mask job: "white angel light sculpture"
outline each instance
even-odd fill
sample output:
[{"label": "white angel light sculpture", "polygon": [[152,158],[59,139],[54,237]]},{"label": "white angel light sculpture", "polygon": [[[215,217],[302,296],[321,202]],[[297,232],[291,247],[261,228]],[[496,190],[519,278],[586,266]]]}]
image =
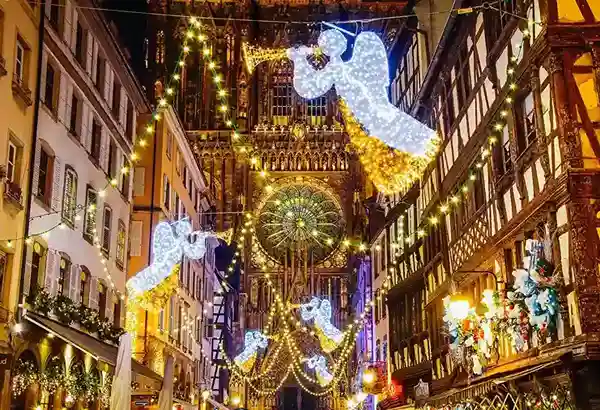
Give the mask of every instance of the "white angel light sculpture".
[{"label": "white angel light sculpture", "polygon": [[168,222],[161,222],[157,225],[153,234],[153,259],[151,265],[146,268],[127,281],[126,285],[130,299],[132,299],[156,287],[171,274],[174,267],[181,262],[183,255],[191,259],[200,259],[205,255],[206,249],[206,238],[215,237],[213,233],[209,232],[193,231],[192,225],[188,219],[183,219],[171,224]]},{"label": "white angel light sculpture", "polygon": [[300,96],[307,99],[312,99],[322,96],[334,86],[337,94],[344,100],[352,113],[371,136],[378,138],[391,147],[409,153],[421,156],[426,154],[429,142],[436,136],[434,131],[391,104],[388,97],[389,76],[387,54],[382,40],[373,32],[363,32],[358,35],[354,44],[352,58],[345,63],[341,57],[347,47],[347,40],[341,32],[333,28],[321,33],[318,40],[319,49],[330,59],[323,69],[314,69],[306,58],[316,49],[305,47],[287,49],[288,58],[294,62],[294,87]]},{"label": "white angel light sculpture", "polygon": [[307,364],[309,369],[314,369],[317,379],[318,383],[323,387],[328,385],[333,380],[333,376],[327,368],[327,362],[325,357],[321,355],[315,355],[307,360]]},{"label": "white angel light sculpture", "polygon": [[258,350],[266,348],[268,344],[268,340],[266,336],[259,331],[248,331],[245,335],[243,351],[234,358],[234,362],[241,368],[244,373],[248,373],[253,367],[257,357]]},{"label": "white angel light sculpture", "polygon": [[325,299],[322,300],[314,296],[308,304],[304,304],[300,306],[300,313],[303,320],[306,321],[314,320],[314,323],[317,330],[317,335],[319,339],[321,346],[326,353],[329,353],[336,349],[339,344],[343,341],[343,333],[331,323],[332,310],[330,302]]}]

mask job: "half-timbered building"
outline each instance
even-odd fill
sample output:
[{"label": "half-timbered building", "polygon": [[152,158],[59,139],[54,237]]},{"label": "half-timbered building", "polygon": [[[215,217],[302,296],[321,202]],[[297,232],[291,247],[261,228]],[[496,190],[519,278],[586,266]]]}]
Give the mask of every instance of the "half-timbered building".
[{"label": "half-timbered building", "polygon": [[[403,385],[407,404],[437,408],[593,408],[599,394],[590,385],[599,376],[597,339],[600,323],[598,312],[598,219],[600,132],[600,3],[590,0],[482,1],[448,1],[445,25],[433,20],[427,2],[416,2],[413,16],[398,35],[405,46],[390,91],[397,106],[437,128],[441,141],[440,152],[420,182],[405,194],[399,204],[390,206],[383,231],[392,257],[386,266],[391,288],[386,298],[389,315],[389,358],[392,377]],[[488,289],[498,291],[500,297],[509,297],[519,278],[512,273],[523,267],[523,258],[529,255],[528,239],[541,241],[545,257],[553,268],[559,308],[556,328],[542,336],[530,329],[519,349],[507,337],[499,334],[483,370],[464,364],[454,352],[445,319],[444,297],[461,295],[476,306]],[[372,254],[379,253],[377,237],[372,243]]]}]

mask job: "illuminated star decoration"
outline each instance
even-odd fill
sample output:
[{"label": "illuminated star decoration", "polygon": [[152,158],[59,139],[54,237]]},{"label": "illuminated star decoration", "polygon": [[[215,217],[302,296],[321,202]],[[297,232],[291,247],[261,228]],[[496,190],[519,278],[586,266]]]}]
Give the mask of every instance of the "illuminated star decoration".
[{"label": "illuminated star decoration", "polygon": [[327,366],[327,362],[325,357],[321,355],[316,355],[307,360],[307,364],[310,369],[314,369],[319,383],[323,387],[329,384],[333,379],[333,375],[328,371]]},{"label": "illuminated star decoration", "polygon": [[300,313],[303,320],[306,321],[314,320],[315,325],[321,346],[326,353],[329,353],[336,349],[339,344],[343,341],[343,333],[332,324],[331,321],[332,311],[330,301],[325,299],[322,300],[314,296],[308,304],[301,305],[300,309]]},{"label": "illuminated star decoration", "polygon": [[153,259],[151,265],[138,273],[127,282],[127,288],[130,298],[138,297],[157,286],[170,275],[177,264],[180,263],[183,255],[191,259],[200,259],[205,255],[206,249],[205,240],[210,237],[214,237],[214,233],[196,231],[194,232],[190,221],[186,218],[171,224],[167,222],[162,222],[157,225],[153,234]]},{"label": "illuminated star decoration", "polygon": [[243,351],[234,358],[234,362],[241,368],[244,373],[248,373],[252,368],[256,360],[258,350],[266,348],[268,344],[268,340],[266,336],[259,331],[249,331],[245,333],[244,347]]},{"label": "illuminated star decoration", "polygon": [[342,62],[341,55],[346,51],[347,41],[343,34],[334,28],[320,33],[318,44],[324,55],[329,56],[329,63],[319,70],[313,68],[306,57],[314,53],[314,48],[302,47],[288,50],[288,56],[294,63],[294,88],[300,96],[307,99],[314,99],[323,95],[334,86],[338,95],[343,99],[352,113],[370,135],[377,137],[391,147],[416,155],[426,155],[430,141],[436,136],[434,131],[391,104],[388,98],[389,77],[387,56],[383,42],[375,32],[362,32],[357,36],[353,49],[353,57],[347,62]]}]

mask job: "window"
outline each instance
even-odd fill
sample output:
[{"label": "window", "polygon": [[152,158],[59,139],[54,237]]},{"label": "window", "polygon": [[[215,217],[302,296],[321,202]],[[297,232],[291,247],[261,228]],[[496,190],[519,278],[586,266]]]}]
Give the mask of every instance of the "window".
[{"label": "window", "polygon": [[115,80],[113,88],[112,103],[112,111],[114,116],[116,117],[117,121],[119,121],[120,117],[120,111],[121,93],[122,89],[121,85],[117,82]]},{"label": "window", "polygon": [[39,285],[40,279],[44,274],[44,267],[42,263],[46,252],[45,248],[38,242],[35,242],[33,246],[33,250],[31,267],[31,271],[29,287],[29,294],[35,294],[39,289]]},{"label": "window", "polygon": [[174,203],[173,211],[175,215],[179,218],[181,212],[180,208],[181,204],[179,196],[177,192],[175,192]]},{"label": "window", "polygon": [[272,110],[273,121],[275,125],[287,125],[291,114],[292,98],[292,68],[288,60],[280,63],[275,67],[272,79],[273,89],[272,106]]},{"label": "window", "polygon": [[164,207],[168,210],[170,209],[170,203],[171,193],[170,184],[167,175],[163,175],[163,203]]},{"label": "window", "polygon": [[[121,173],[121,190],[122,194],[127,198],[125,199],[129,199],[130,189],[130,174],[127,170],[123,169]],[[122,164],[127,164],[127,157],[123,155],[122,160]]]},{"label": "window", "polygon": [[78,180],[77,175],[71,167],[66,167],[63,196],[62,221],[73,227],[74,225],[77,202],[77,184]]},{"label": "window", "polygon": [[109,143],[109,147],[108,170],[108,174],[110,178],[111,179],[115,178],[118,174],[117,173],[117,148],[112,138]]},{"label": "window", "polygon": [[96,161],[96,164],[99,164],[100,159],[101,139],[102,132],[101,131],[101,126],[98,121],[94,117],[92,124],[92,133],[91,150],[90,154],[92,158]]},{"label": "window", "polygon": [[134,126],[133,121],[134,123],[134,114],[132,101],[128,99],[127,102],[126,122],[125,127],[126,125],[126,134],[132,142],[135,138]]},{"label": "window", "polygon": [[126,230],[125,223],[121,220],[119,220],[118,223],[117,246],[116,247],[116,263],[117,267],[122,270],[124,267],[125,254],[126,244]]},{"label": "window", "polygon": [[98,301],[99,317],[102,322],[106,317],[106,310],[107,298],[106,289],[103,284],[99,283],[98,284]]},{"label": "window", "polygon": [[172,158],[173,142],[173,138],[174,138],[173,134],[169,131],[167,131],[166,151],[167,156],[170,160]]},{"label": "window", "polygon": [[61,32],[61,25],[60,16],[61,12],[60,12],[62,5],[60,4],[60,0],[50,0],[50,4],[49,21],[52,26],[57,32]]},{"label": "window", "polygon": [[164,313],[165,313],[164,309],[162,309],[159,311],[158,324],[158,328],[160,332],[163,332],[164,330]]},{"label": "window", "polygon": [[181,175],[182,165],[182,155],[179,149],[180,148],[176,148],[176,160],[175,158],[176,164],[176,171],[178,175]]},{"label": "window", "polygon": [[93,243],[94,233],[96,226],[96,211],[98,195],[95,190],[88,186],[86,192],[86,204],[84,226],[83,236],[89,243]]},{"label": "window", "polygon": [[64,257],[61,257],[60,262],[59,268],[58,287],[58,294],[63,296],[64,291],[64,287],[65,283],[69,276],[69,272],[71,267],[71,263],[70,260]]},{"label": "window", "polygon": [[8,254],[0,250],[0,295],[3,295],[3,286],[4,278],[5,278],[8,267]]},{"label": "window", "polygon": [[176,297],[172,296],[169,301],[169,322],[168,326],[169,326],[168,330],[170,336],[173,336],[174,330],[174,318],[175,302],[175,298]]},{"label": "window", "polygon": [[53,177],[54,157],[47,152],[45,147],[41,147],[40,154],[39,176],[38,181],[37,198],[42,201],[45,205],[50,206],[51,202],[52,185]]},{"label": "window", "polygon": [[77,23],[76,33],[75,56],[81,65],[85,67],[85,60],[86,54],[85,50],[86,46],[85,42],[86,38],[84,29],[80,22]]},{"label": "window", "polygon": [[46,72],[44,92],[44,103],[48,109],[49,109],[54,113],[56,112],[57,104],[57,91],[58,89],[56,79],[56,72],[52,64],[48,63],[46,67]]},{"label": "window", "polygon": [[327,101],[326,97],[322,96],[308,101],[307,103],[308,113],[310,124],[314,126],[319,125],[323,125],[325,122],[326,113]]},{"label": "window", "polygon": [[80,279],[79,296],[78,300],[81,305],[87,306],[89,301],[89,295],[88,290],[89,284],[89,280],[91,276],[89,270],[84,265],[81,270]]},{"label": "window", "polygon": [[22,147],[18,146],[15,141],[10,138],[8,143],[7,162],[6,173],[6,177],[9,182],[18,184],[20,181],[20,166],[22,154]]},{"label": "window", "polygon": [[502,161],[502,169],[504,173],[512,171],[512,162],[510,148],[510,139],[508,129],[508,127],[504,127],[503,131],[501,151]]},{"label": "window", "polygon": [[532,91],[530,92],[522,102],[521,111],[523,128],[519,134],[519,151],[522,152],[536,139],[535,105]]},{"label": "window", "polygon": [[25,81],[24,74],[25,74],[26,54],[26,47],[24,42],[18,37],[16,43],[15,58],[14,75],[13,80],[20,85],[24,85]]},{"label": "window", "polygon": [[71,134],[76,136],[79,135],[80,118],[79,117],[81,113],[81,109],[80,105],[81,103],[79,99],[74,92],[71,99],[71,109],[69,123],[69,131]]},{"label": "window", "polygon": [[113,318],[113,323],[115,327],[120,327],[121,325],[121,301],[117,299],[114,303]]},{"label": "window", "polygon": [[112,209],[106,205],[104,208],[103,215],[102,238],[102,250],[105,255],[108,256],[110,252],[111,235],[112,219]]},{"label": "window", "polygon": [[103,94],[104,89],[105,85],[106,65],[106,60],[102,56],[98,55],[97,60],[96,75],[94,80],[96,88]]},{"label": "window", "polygon": [[188,172],[187,168],[184,164],[183,168],[183,172],[182,181],[184,185],[187,189],[187,184]]}]

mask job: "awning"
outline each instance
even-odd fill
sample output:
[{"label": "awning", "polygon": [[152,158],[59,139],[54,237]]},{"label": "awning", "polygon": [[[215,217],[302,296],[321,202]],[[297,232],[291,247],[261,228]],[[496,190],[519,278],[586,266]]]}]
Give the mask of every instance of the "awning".
[{"label": "awning", "polygon": [[470,385],[460,388],[453,388],[437,395],[431,397],[426,400],[427,403],[437,406],[444,404],[450,399],[453,401],[462,401],[485,395],[494,390],[497,386],[505,383],[537,372],[541,370],[558,364],[561,361],[557,359],[552,359],[542,363],[528,367],[523,370],[502,376],[498,374],[497,378],[491,378],[495,373],[491,371],[477,379],[472,379]]},{"label": "awning", "polygon": [[[103,342],[87,334],[53,320],[28,311],[24,317],[25,319],[39,327],[51,333],[82,351],[91,355],[97,360],[108,364],[114,367],[116,363],[118,347]],[[132,359],[132,373],[139,375],[155,381],[162,382],[162,377],[143,365]]]}]

